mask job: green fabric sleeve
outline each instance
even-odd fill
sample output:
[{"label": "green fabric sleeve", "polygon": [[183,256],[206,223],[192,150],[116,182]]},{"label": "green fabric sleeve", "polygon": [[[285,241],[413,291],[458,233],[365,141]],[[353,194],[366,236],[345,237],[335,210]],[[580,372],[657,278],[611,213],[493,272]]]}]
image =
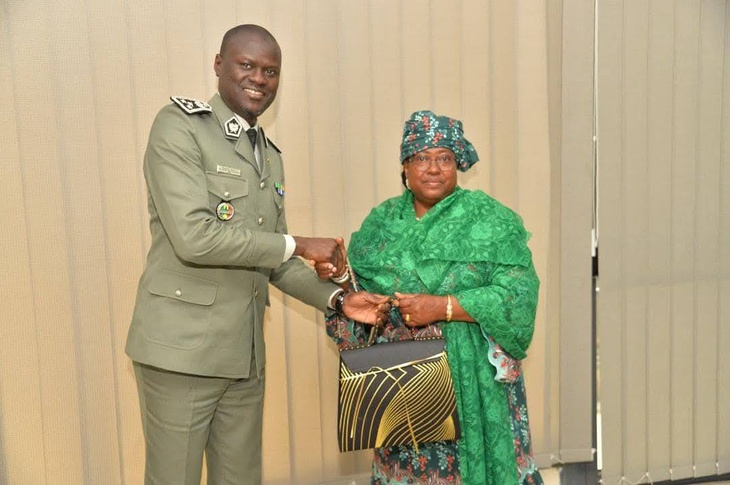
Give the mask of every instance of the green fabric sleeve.
[{"label": "green fabric sleeve", "polygon": [[489,285],[455,292],[455,296],[465,311],[474,318],[479,325],[485,338],[490,334],[513,358],[520,359],[526,358],[526,351],[532,339],[533,333],[539,285],[539,280],[531,262],[528,267],[516,266],[498,265],[494,271]]}]

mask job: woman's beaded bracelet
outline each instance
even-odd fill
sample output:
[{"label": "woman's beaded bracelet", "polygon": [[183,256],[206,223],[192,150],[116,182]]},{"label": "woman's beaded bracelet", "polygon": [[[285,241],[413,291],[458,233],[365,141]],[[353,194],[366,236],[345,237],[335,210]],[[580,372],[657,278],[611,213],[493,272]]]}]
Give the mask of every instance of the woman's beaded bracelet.
[{"label": "woman's beaded bracelet", "polygon": [[350,280],[350,276],[349,271],[345,271],[343,274],[338,277],[330,277],[330,280],[334,283],[340,285],[338,284],[343,284]]},{"label": "woman's beaded bracelet", "polygon": [[453,314],[453,308],[451,298],[451,296],[447,294],[446,318],[446,323],[451,322]]}]

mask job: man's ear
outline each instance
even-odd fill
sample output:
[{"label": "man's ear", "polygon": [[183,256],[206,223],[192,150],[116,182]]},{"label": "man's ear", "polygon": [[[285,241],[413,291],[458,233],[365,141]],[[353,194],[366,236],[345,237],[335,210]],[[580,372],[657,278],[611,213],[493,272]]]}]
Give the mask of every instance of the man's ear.
[{"label": "man's ear", "polygon": [[222,62],[222,59],[220,54],[216,54],[214,61],[214,71],[217,77],[220,77],[220,66]]}]

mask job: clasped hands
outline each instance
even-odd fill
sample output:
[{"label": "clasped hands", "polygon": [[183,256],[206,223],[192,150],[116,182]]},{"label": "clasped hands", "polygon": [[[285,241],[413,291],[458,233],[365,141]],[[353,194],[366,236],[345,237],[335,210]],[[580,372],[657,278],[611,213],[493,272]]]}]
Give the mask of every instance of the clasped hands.
[{"label": "clasped hands", "polygon": [[[347,258],[343,238],[312,238],[295,236],[296,248],[294,254],[308,260],[315,269],[320,278],[327,279],[343,275],[347,270]],[[390,297],[362,291],[363,292],[347,292],[342,309],[347,317],[363,323],[374,325],[382,325],[386,320],[391,307]]]}]

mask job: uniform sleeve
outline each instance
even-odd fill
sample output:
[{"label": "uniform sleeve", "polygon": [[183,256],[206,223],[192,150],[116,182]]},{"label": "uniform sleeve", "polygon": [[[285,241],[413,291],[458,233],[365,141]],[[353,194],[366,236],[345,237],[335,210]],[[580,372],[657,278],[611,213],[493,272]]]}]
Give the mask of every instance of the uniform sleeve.
[{"label": "uniform sleeve", "polygon": [[530,262],[529,266],[496,265],[489,285],[472,289],[456,292],[455,296],[461,305],[478,323],[485,338],[491,337],[512,356],[517,359],[526,358],[526,351],[532,340],[538,296],[539,282],[534,266]]},{"label": "uniform sleeve", "polygon": [[281,265],[285,248],[285,240],[282,234],[253,231],[219,221],[210,205],[206,177],[193,123],[190,117],[210,115],[188,115],[170,104],[159,113],[152,126],[144,161],[144,171],[151,203],[178,257],[188,262],[201,265],[253,266],[275,268]]},{"label": "uniform sleeve", "polygon": [[335,290],[339,289],[339,287],[328,281],[323,280],[318,277],[314,270],[298,257],[293,257],[276,269],[270,273],[270,283],[283,292],[323,312],[328,310],[327,305],[330,297]]}]

